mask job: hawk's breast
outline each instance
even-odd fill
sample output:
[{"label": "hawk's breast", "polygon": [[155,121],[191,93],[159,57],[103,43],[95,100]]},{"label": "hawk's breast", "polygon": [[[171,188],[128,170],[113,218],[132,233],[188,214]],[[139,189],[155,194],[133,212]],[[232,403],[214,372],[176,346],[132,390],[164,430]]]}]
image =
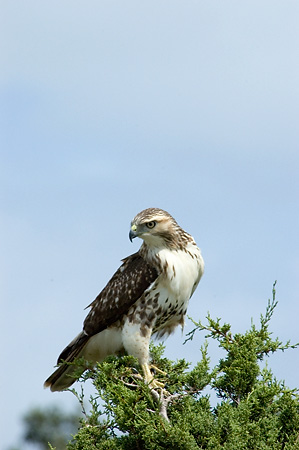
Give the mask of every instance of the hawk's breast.
[{"label": "hawk's breast", "polygon": [[154,331],[160,334],[171,333],[178,324],[183,325],[186,312],[189,300],[197,286],[203,273],[204,265],[200,251],[193,241],[187,245],[186,249],[180,250],[176,250],[162,249],[157,255],[160,261],[162,272],[149,291],[148,290],[147,299],[151,304],[151,300],[156,300],[157,307],[153,311],[156,316]]}]

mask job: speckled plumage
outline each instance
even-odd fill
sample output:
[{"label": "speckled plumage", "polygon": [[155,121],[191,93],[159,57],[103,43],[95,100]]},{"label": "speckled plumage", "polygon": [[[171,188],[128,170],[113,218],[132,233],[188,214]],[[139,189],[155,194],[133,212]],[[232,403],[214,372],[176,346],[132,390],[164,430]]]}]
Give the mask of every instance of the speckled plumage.
[{"label": "speckled plumage", "polygon": [[139,213],[131,223],[130,240],[138,236],[144,240],[139,251],[123,260],[123,263],[102,291],[89,306],[91,309],[84,322],[83,331],[63,350],[58,359],[59,368],[45,381],[45,387],[50,387],[52,391],[67,389],[75,380],[72,376],[73,366],[66,364],[81,356],[93,364],[111,354],[115,354],[124,349],[129,353],[137,357],[144,371],[146,380],[148,382],[149,345],[150,337],[154,332],[159,337],[170,333],[179,325],[183,326],[189,300],[197,286],[204,270],[204,264],[200,251],[193,238],[181,228],[169,213],[157,208],[149,208]]}]

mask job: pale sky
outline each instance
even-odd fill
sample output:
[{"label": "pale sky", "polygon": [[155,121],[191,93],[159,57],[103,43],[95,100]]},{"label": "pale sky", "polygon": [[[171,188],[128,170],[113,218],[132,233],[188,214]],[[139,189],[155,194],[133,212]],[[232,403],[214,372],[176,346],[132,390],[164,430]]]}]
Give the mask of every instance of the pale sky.
[{"label": "pale sky", "polygon": [[[15,1],[1,0],[1,56],[0,65],[1,145],[0,177],[1,189],[1,321],[2,343],[1,395],[2,411],[1,450],[18,442],[21,431],[21,416],[33,406],[58,405],[71,410],[76,404],[70,393],[55,394],[43,389],[43,381],[51,372],[59,353],[80,330],[86,313],[83,308],[92,301],[118,267],[120,259],[136,251],[141,242],[130,243],[128,237],[130,220],[142,209],[153,206],[165,209],[175,217],[179,224],[194,236],[204,255],[206,272],[190,304],[188,315],[204,320],[207,313],[231,323],[233,332],[243,332],[250,327],[251,316],[257,324],[266,307],[276,278],[278,306],[270,327],[274,337],[298,343],[298,276],[299,264],[298,225],[299,133],[298,129],[299,65],[298,1],[181,1],[169,0],[144,2],[136,1]],[[276,376],[292,388],[298,387],[299,349],[268,358],[268,363]],[[199,332],[192,343],[184,346],[180,330],[166,341],[166,355],[173,359],[184,357],[195,363],[205,334]],[[212,361],[215,365],[221,355],[215,344],[211,349]],[[187,320],[186,332],[193,327]]]}]

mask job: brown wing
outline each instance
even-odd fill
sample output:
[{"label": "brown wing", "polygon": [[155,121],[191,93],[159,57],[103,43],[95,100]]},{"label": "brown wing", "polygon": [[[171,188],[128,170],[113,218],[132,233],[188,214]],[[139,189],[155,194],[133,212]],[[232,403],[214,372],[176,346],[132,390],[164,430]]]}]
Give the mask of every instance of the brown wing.
[{"label": "brown wing", "polygon": [[74,368],[68,364],[80,355],[89,338],[103,330],[121,318],[138,299],[150,285],[154,282],[158,275],[156,269],[148,264],[137,252],[123,260],[123,263],[102,291],[90,305],[91,309],[84,322],[83,331],[63,350],[58,359],[57,364],[62,364],[46,381],[44,385],[46,387],[50,386],[52,391],[66,389],[76,380],[72,375]]},{"label": "brown wing", "polygon": [[91,336],[100,332],[121,318],[158,276],[156,269],[148,264],[137,252],[123,260],[123,264],[119,268],[102,291],[90,305],[91,309],[84,322],[83,330],[61,353],[58,358],[57,365],[64,361],[70,361],[74,359],[82,349]]},{"label": "brown wing", "polygon": [[89,337],[103,330],[121,318],[127,312],[131,305],[135,303],[138,299],[157,277],[158,273],[154,267],[149,265],[138,252],[122,260],[123,263],[102,291],[90,305],[91,309],[84,322],[83,330]]}]

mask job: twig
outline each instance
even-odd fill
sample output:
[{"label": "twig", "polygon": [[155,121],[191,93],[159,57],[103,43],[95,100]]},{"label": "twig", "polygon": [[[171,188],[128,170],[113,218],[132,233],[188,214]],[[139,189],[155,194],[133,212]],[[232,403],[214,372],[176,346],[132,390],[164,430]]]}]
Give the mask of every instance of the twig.
[{"label": "twig", "polygon": [[175,400],[190,394],[195,393],[196,393],[197,390],[192,389],[188,390],[188,392],[172,394],[166,397],[164,395],[166,391],[162,388],[160,396],[157,391],[153,389],[152,388],[151,393],[155,401],[157,401],[160,405],[159,413],[162,418],[167,422],[170,423],[167,412],[167,409],[170,403],[171,403]]}]

